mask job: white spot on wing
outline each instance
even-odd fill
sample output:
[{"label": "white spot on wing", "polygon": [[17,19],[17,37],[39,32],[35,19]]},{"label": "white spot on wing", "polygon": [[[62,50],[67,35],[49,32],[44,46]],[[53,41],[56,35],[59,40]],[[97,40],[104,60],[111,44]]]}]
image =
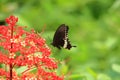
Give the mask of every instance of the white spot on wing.
[{"label": "white spot on wing", "polygon": [[64,40],[64,44],[63,48],[66,48],[67,46],[67,40]]},{"label": "white spot on wing", "polygon": [[67,31],[65,27],[65,34],[65,35],[63,48],[67,48],[68,43],[67,40],[68,39],[67,32],[66,31]]}]

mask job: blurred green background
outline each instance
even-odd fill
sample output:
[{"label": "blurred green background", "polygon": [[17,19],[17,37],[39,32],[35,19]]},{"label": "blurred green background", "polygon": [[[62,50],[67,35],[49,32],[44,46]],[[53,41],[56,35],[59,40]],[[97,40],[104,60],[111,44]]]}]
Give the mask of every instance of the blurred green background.
[{"label": "blurred green background", "polygon": [[[57,59],[59,63],[59,67],[57,71],[58,75],[65,75],[65,80],[120,80],[120,0],[0,0],[0,22],[4,21],[5,19],[11,15],[16,15],[19,19],[19,20],[18,24],[22,26],[28,26],[26,30],[31,30],[29,29],[33,28],[38,32],[40,33],[44,27],[46,27],[44,31],[45,32],[40,35],[45,38],[47,43],[52,50],[53,55],[51,55]],[[54,33],[59,25],[64,24],[69,25],[70,30],[68,35],[72,45],[76,45],[77,47],[70,50],[66,50],[66,49],[59,50],[49,44],[52,42],[52,41]]]}]

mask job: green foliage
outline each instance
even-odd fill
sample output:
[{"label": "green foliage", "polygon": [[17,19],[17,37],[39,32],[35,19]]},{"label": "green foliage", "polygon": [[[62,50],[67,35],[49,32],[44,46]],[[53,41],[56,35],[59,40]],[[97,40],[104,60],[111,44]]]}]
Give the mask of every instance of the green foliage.
[{"label": "green foliage", "polygon": [[[20,21],[19,25],[26,26],[28,26],[27,30],[31,29],[29,28],[34,28],[37,32],[41,32],[44,27],[46,27],[44,31],[45,32],[39,35],[41,35],[45,38],[48,44],[51,48],[53,53],[53,55],[60,63],[59,68],[57,71],[59,75],[65,74],[65,80],[119,80],[120,78],[120,52],[120,14],[120,1],[118,0],[10,0],[0,0],[0,20],[3,20],[10,15],[14,15],[18,16]],[[68,35],[72,44],[72,45],[76,45],[77,47],[70,50],[62,49],[63,50],[58,50],[50,45],[51,42],[55,31],[58,26],[64,23],[70,26],[69,34]]]}]

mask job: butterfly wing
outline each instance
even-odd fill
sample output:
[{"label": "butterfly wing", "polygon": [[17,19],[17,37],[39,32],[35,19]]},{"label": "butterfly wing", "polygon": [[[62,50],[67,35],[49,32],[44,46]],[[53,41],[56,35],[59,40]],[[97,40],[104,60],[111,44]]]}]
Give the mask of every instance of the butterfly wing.
[{"label": "butterfly wing", "polygon": [[61,49],[61,47],[68,49],[70,49],[72,47],[68,38],[68,33],[69,27],[64,24],[63,24],[59,26],[54,35],[53,41],[52,45],[58,48],[59,49]]},{"label": "butterfly wing", "polygon": [[60,49],[62,49],[60,47],[64,45],[64,40],[65,34],[64,36],[65,32],[65,28],[66,28],[64,24],[63,24],[59,26],[54,35],[53,41],[52,45]]}]

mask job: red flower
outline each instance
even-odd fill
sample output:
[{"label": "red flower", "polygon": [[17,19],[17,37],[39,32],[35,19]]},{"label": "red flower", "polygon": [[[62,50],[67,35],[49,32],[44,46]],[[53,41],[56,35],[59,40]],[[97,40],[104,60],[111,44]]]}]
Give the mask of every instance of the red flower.
[{"label": "red flower", "polygon": [[[8,24],[8,26],[0,26],[0,62],[1,64],[5,64],[6,68],[10,69],[8,70],[6,70],[3,68],[0,69],[0,76],[3,76],[0,79],[6,78],[4,79],[9,80],[32,80],[62,80],[65,78],[56,75],[56,72],[55,74],[54,69],[57,69],[57,62],[56,64],[55,59],[50,57],[51,53],[51,51],[49,47],[47,45],[44,38],[43,38],[37,34],[36,34],[34,30],[31,30],[31,32],[28,32],[24,30],[22,26],[17,26],[16,23],[18,20],[18,18],[14,16],[10,16],[10,17],[6,19],[6,21]],[[21,67],[25,67],[25,69],[19,73],[17,73],[17,70],[15,70]],[[35,70],[34,73],[32,72],[33,68]]]}]

